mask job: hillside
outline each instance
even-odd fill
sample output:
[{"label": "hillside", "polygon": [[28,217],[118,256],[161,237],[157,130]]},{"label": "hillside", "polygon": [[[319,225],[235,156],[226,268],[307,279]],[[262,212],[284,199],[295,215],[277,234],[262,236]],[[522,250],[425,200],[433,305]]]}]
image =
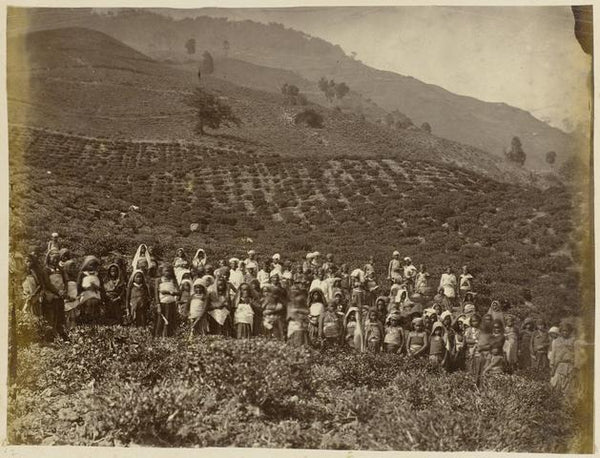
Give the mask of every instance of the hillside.
[{"label": "hillside", "polygon": [[[428,121],[437,135],[477,147],[500,157],[514,135],[520,136],[529,158],[527,167],[536,169],[545,167],[545,155],[550,149],[558,152],[558,161],[562,162],[578,149],[575,140],[565,133],[538,120],[525,111],[500,103],[488,103],[472,98],[453,94],[437,86],[429,85],[410,77],[373,69],[345,55],[342,49],[327,42],[276,24],[265,25],[249,21],[231,21],[203,16],[192,19],[175,20],[146,11],[127,10],[109,14],[92,14],[90,10],[56,10],[52,11],[36,10],[36,14],[22,17],[16,12],[12,15],[15,19],[9,33],[18,33],[20,17],[32,30],[68,25],[77,25],[100,30],[155,58],[180,60],[188,58],[183,44],[191,37],[196,38],[198,49],[211,51],[215,55],[225,55],[260,65],[294,71],[307,80],[316,81],[320,76],[346,81],[350,87],[388,111],[398,109],[409,116],[418,125]],[[229,49],[224,49],[224,41],[229,41]]]},{"label": "hillside", "polygon": [[[195,68],[176,68],[153,60],[100,32],[78,28],[67,28],[30,33],[23,41],[18,37],[10,39],[8,45],[9,64],[7,73],[8,85],[9,119],[11,124],[39,127],[74,134],[130,140],[192,141],[214,146],[231,145],[244,150],[298,157],[315,156],[341,156],[414,158],[457,165],[498,180],[528,184],[537,179],[528,172],[471,147],[443,139],[418,130],[392,130],[366,121],[357,115],[336,111],[317,105],[312,106],[323,115],[325,128],[313,129],[296,125],[293,121],[294,115],[304,108],[285,106],[281,95],[242,87],[213,76],[203,77],[202,86],[228,102],[242,121],[242,126],[221,129],[217,135],[199,138],[194,132],[194,112],[184,103],[198,82]],[[28,56],[27,62],[12,56]],[[548,185],[544,178],[534,183]]]},{"label": "hillside", "polygon": [[577,269],[580,237],[572,223],[573,196],[564,189],[554,188],[543,191],[502,184],[463,170],[432,163],[394,158],[371,159],[340,157],[306,159],[252,154],[243,151],[181,142],[130,142],[64,135],[37,129],[13,127],[10,131],[11,237],[14,249],[28,249],[21,243],[43,244],[48,233],[57,229],[79,255],[90,252],[103,256],[114,250],[129,254],[141,240],[154,246],[157,254],[170,258],[176,247],[208,247],[211,259],[254,248],[262,252],[280,251],[298,258],[311,249],[326,249],[337,253],[340,261],[358,263],[374,255],[381,273],[393,247],[428,265],[435,278],[446,264],[458,265],[468,262],[477,278],[481,296],[506,297],[518,304],[523,287],[533,290],[535,301],[557,316],[571,310],[579,302]]}]

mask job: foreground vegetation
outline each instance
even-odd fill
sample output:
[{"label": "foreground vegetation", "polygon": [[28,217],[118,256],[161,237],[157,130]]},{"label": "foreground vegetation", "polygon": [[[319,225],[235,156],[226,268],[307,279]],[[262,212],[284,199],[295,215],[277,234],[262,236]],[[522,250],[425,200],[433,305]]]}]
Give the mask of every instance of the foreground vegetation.
[{"label": "foreground vegetation", "polygon": [[307,349],[292,349],[278,342],[261,340],[239,341],[206,336],[189,342],[185,333],[171,339],[153,340],[148,330],[118,327],[102,327],[73,330],[70,343],[20,346],[17,382],[9,390],[9,441],[14,444],[131,445],[178,446],[300,447],[307,448],[392,450],[479,450],[549,452],[565,452],[577,447],[577,423],[572,406],[550,389],[548,383],[519,375],[505,375],[487,379],[479,389],[467,373],[446,374],[422,362],[388,354],[322,353]]}]

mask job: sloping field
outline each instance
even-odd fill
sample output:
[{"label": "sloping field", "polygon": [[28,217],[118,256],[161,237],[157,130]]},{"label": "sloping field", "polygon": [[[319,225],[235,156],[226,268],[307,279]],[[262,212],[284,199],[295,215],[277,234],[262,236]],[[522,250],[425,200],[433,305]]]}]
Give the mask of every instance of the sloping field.
[{"label": "sloping field", "polygon": [[213,259],[255,247],[265,253],[279,251],[299,258],[309,249],[331,250],[346,262],[361,263],[374,254],[382,273],[393,247],[427,265],[435,279],[445,265],[469,263],[479,279],[483,293],[521,303],[523,289],[533,290],[534,302],[559,315],[576,312],[578,298],[579,235],[572,224],[573,196],[560,187],[543,191],[502,184],[469,172],[423,161],[408,161],[393,157],[370,159],[343,156],[318,159],[299,159],[249,153],[233,147],[163,142],[126,142],[68,135],[14,126],[10,131],[12,238],[42,244],[53,229],[61,231],[80,255],[91,251],[103,256],[114,249],[129,253],[137,242],[145,240],[168,259],[178,245],[189,249],[206,245]]},{"label": "sloping field", "polygon": [[[351,155],[359,157],[396,157],[400,159],[417,159],[456,165],[501,181],[525,184],[549,185],[529,172],[478,149],[436,137],[425,132],[405,130],[395,131],[364,120],[358,115],[338,112],[318,105],[310,105],[324,116],[324,129],[313,129],[296,125],[293,116],[304,108],[286,106],[281,95],[241,87],[218,78],[204,77],[200,84],[195,72],[178,69],[156,62],[102,33],[84,29],[72,28],[33,33],[9,42],[9,56],[28,56],[27,60],[16,58],[8,70],[9,122],[77,134],[125,140],[177,141],[196,142],[216,146],[225,142],[243,149],[294,157]],[[225,103],[230,104],[242,123],[240,127],[224,128],[215,136],[200,138],[194,133],[194,112],[184,103],[198,84],[221,97]]]}]

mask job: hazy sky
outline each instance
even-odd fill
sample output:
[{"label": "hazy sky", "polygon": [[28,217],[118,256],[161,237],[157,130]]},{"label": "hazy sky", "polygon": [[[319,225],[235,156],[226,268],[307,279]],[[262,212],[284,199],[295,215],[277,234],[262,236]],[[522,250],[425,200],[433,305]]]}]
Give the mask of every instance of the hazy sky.
[{"label": "hazy sky", "polygon": [[339,45],[348,53],[355,51],[358,59],[371,66],[412,76],[426,82],[439,85],[455,93],[472,96],[489,102],[503,102],[526,110],[558,127],[567,128],[583,120],[589,103],[586,87],[591,58],[583,52],[573,34],[573,17],[569,7],[423,7],[320,8],[208,10],[209,15],[266,22],[276,21]]}]

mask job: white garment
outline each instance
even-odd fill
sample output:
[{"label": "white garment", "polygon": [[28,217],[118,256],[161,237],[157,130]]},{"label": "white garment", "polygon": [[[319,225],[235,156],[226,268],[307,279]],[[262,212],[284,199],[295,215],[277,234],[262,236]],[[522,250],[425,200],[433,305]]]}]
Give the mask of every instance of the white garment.
[{"label": "white garment", "polygon": [[456,293],[457,280],[455,275],[451,274],[443,273],[440,280],[440,288],[443,288],[445,296],[449,298],[454,298]]},{"label": "white garment", "polygon": [[236,308],[234,318],[234,324],[241,323],[248,324],[252,327],[254,319],[254,312],[250,304],[244,303],[239,303]]},{"label": "white garment", "polygon": [[259,282],[261,286],[269,283],[269,278],[270,280],[269,274],[262,269],[258,272],[257,277],[257,279]]},{"label": "white garment", "polygon": [[239,287],[244,281],[244,276],[240,269],[238,269],[230,271],[229,280],[230,284],[237,290]]}]

